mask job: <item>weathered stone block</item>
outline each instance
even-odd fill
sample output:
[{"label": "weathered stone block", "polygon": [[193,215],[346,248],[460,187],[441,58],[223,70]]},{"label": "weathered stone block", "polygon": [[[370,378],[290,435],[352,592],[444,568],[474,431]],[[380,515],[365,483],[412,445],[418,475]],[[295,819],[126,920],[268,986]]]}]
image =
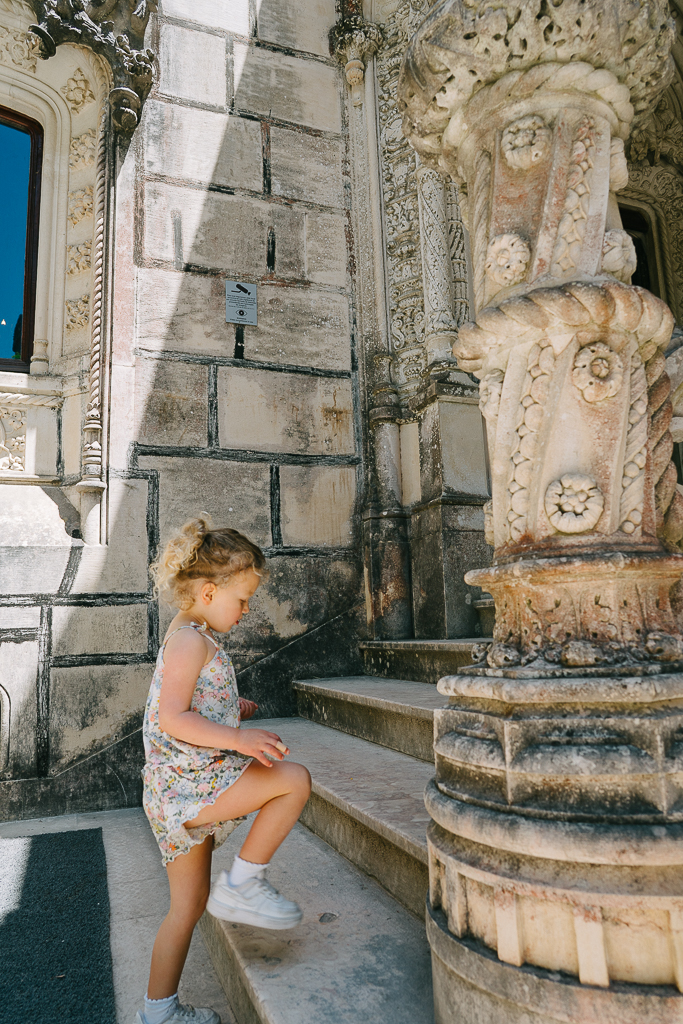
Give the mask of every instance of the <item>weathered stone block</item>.
[{"label": "weathered stone block", "polygon": [[306,0],[302,3],[292,4],[284,4],[276,2],[262,3],[258,13],[258,32],[259,38],[298,50],[329,56],[329,32],[335,21],[334,10],[328,0]]},{"label": "weathered stone block", "polygon": [[352,519],[356,493],[356,471],[354,467],[294,466],[282,466],[280,472],[282,533],[284,544],[294,546],[345,546],[350,544],[353,538]]},{"label": "weathered stone block", "polygon": [[35,628],[39,626],[41,611],[40,607],[28,607],[17,606],[13,607],[0,607],[0,629]]},{"label": "weathered stone block", "polygon": [[227,94],[227,66],[226,41],[224,37],[169,24],[161,24],[159,53],[160,73],[159,87],[160,92],[179,98],[220,107],[225,107]]},{"label": "weathered stone block", "polygon": [[245,357],[249,359],[313,366],[324,369],[347,370],[351,369],[350,329],[347,296],[298,288],[288,288],[264,285],[259,287],[259,323],[257,327],[247,327],[245,331]]},{"label": "weathered stone block", "polygon": [[146,189],[147,202],[144,231],[145,250],[148,257],[170,263],[189,263],[226,271],[241,279],[259,278],[266,271],[266,249],[268,229],[271,224],[269,207],[264,203],[242,197],[203,192],[151,182]]},{"label": "weathered stone block", "polygon": [[[351,364],[348,300],[346,296],[328,292],[323,293],[305,288],[260,285],[258,291],[258,326],[244,328],[245,358],[260,361],[314,366],[325,369],[350,370]],[[235,327],[225,323],[225,287],[223,278],[211,275],[180,273],[165,270],[141,268],[138,272],[138,296],[137,341],[142,348],[231,357],[234,353]]]},{"label": "weathered stone block", "polygon": [[340,76],[336,68],[314,61],[289,56],[241,43],[234,43],[234,83],[235,105],[236,109],[256,112],[299,124],[338,133],[341,128],[340,105]]},{"label": "weathered stone block", "polygon": [[346,240],[345,222],[343,216],[308,212],[306,219],[306,276],[315,283],[344,287],[347,281],[348,254]]},{"label": "weathered stone block", "polygon": [[138,291],[137,340],[140,347],[158,350],[177,351],[209,355],[232,356],[234,351],[234,326],[225,323],[225,284],[223,278],[212,275],[194,274],[141,267],[138,272]]},{"label": "weathered stone block", "polygon": [[220,367],[218,372],[219,434],[221,447],[279,452],[298,452],[310,454],[339,454],[353,452],[353,431],[351,381],[344,379],[330,379],[262,370],[250,370],[233,367]]},{"label": "weathered stone block", "polygon": [[[269,656],[313,628],[332,620],[360,602],[361,581],[359,564],[351,551],[340,556],[336,553],[321,551],[321,557],[312,558],[302,555],[271,556],[268,560],[269,576],[264,580],[250,604],[250,612],[229,635],[227,645],[238,672],[263,657]],[[290,702],[291,694],[282,693],[281,700]]]},{"label": "weathered stone block", "polygon": [[68,563],[72,542],[66,531],[56,503],[43,488],[5,483],[0,490],[0,594],[52,593],[58,589]]},{"label": "weathered stone block", "polygon": [[36,692],[39,648],[37,642],[0,643],[0,776],[17,777],[36,774],[36,739],[37,705]]},{"label": "weathered stone block", "polygon": [[165,544],[171,532],[179,528],[186,521],[204,511],[210,514],[217,525],[234,527],[245,533],[256,543],[262,546],[270,546],[270,470],[268,465],[192,458],[143,458],[139,461],[144,468],[152,468],[159,472],[159,517],[161,544]]},{"label": "weathered stone block", "polygon": [[144,108],[144,156],[146,171],[171,177],[229,186],[237,186],[259,192],[262,187],[261,129],[258,122],[207,110],[183,106],[149,99]]},{"label": "weathered stone block", "polygon": [[250,35],[249,0],[231,0],[227,3],[217,3],[213,0],[164,0],[163,11],[165,17],[188,21],[193,21],[205,27],[220,29],[243,35]]},{"label": "weathered stone block", "polygon": [[164,445],[205,445],[207,441],[207,420],[208,412],[207,367],[174,362],[139,359],[136,369],[135,394],[136,420],[138,427],[138,441],[143,444]]},{"label": "weathered stone block", "polygon": [[486,460],[484,442],[483,420],[477,405],[454,402],[441,402],[439,405],[443,460],[443,482],[445,487],[457,491],[488,496],[488,489],[486,475]]},{"label": "weathered stone block", "polygon": [[148,543],[146,525],[148,486],[147,480],[110,478],[108,489],[109,513],[109,536],[107,545],[95,546],[84,545],[80,550],[80,560],[71,593],[122,592],[146,592],[148,583]]},{"label": "weathered stone block", "polygon": [[153,664],[134,665],[96,665],[52,669],[50,683],[50,773],[60,771],[75,761],[115,742],[139,727],[153,672]]},{"label": "weathered stone block", "polygon": [[342,205],[342,182],[341,145],[337,141],[294,131],[273,127],[271,131],[271,187],[274,194],[337,207]]},{"label": "weathered stone block", "polygon": [[147,651],[147,603],[121,606],[116,605],[96,607],[56,606],[53,610],[53,653],[56,657],[67,655],[128,653],[143,653]]}]

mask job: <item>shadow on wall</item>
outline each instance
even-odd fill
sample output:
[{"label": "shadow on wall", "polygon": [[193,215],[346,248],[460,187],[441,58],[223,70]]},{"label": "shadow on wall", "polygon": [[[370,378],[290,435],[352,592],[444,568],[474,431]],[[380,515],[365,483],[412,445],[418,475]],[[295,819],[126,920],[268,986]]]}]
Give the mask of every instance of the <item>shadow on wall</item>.
[{"label": "shadow on wall", "polygon": [[[150,44],[159,55],[160,77],[129,148],[119,157],[109,439],[108,544],[97,549],[65,536],[58,601],[44,612],[42,661],[46,668],[38,683],[40,774],[46,776],[31,803],[7,816],[139,803],[140,721],[159,642],[172,613],[152,600],[147,567],[172,530],[201,511],[250,535],[269,555],[270,576],[230,644],[244,695],[258,700],[261,718],[293,713],[291,678],[361,672],[357,643],[364,621],[360,533],[356,511],[361,474],[359,405],[354,347],[341,72],[328,53],[327,35],[336,18],[334,0],[307,0],[292,11],[273,0],[261,0],[255,26],[249,23],[247,3],[220,5],[194,0],[165,0],[150,27]],[[259,284],[259,326],[241,327],[225,323],[225,280]],[[49,792],[61,794],[53,811]]]}]

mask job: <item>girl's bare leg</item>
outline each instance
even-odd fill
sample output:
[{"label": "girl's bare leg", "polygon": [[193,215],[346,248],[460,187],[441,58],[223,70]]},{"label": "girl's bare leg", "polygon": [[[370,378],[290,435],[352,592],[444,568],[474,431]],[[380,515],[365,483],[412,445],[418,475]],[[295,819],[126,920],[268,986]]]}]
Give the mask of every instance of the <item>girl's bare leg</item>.
[{"label": "girl's bare leg", "polygon": [[269,768],[254,760],[238,780],[211,805],[204,808],[196,818],[185,825],[192,826],[215,821],[228,820],[260,810],[240,851],[240,857],[253,863],[267,863],[295,824],[310,794],[311,785],[310,776],[306,768],[293,762],[277,761]]},{"label": "girl's bare leg", "polygon": [[171,899],[171,904],[169,912],[159,928],[153,949],[147,996],[152,999],[163,999],[176,993],[189,948],[194,927],[204,911],[210,890],[211,857],[213,848],[213,836],[209,836],[205,841],[192,847],[188,853],[177,856],[167,867]]}]

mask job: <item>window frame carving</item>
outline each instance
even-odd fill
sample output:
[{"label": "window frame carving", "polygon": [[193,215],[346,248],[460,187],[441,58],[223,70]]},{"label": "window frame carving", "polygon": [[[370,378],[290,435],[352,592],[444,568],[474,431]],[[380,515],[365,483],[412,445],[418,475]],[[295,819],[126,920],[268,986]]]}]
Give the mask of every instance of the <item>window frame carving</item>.
[{"label": "window frame carving", "polygon": [[40,122],[21,113],[14,109],[0,105],[0,123],[25,132],[31,139],[26,227],[26,238],[24,258],[24,282],[22,316],[21,359],[0,358],[0,370],[5,371],[29,373],[33,348],[38,267],[40,206],[41,192],[44,130]]}]

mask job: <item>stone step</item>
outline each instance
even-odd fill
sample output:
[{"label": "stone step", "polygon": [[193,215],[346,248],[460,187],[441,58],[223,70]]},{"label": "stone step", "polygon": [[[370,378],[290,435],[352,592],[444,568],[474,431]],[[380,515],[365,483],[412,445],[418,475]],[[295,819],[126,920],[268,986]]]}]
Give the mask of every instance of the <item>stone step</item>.
[{"label": "stone step", "polygon": [[[404,909],[379,886],[318,837],[299,825],[291,832],[275,856],[268,878],[288,897],[297,900],[304,912],[304,921],[294,929],[278,932],[220,922],[205,913],[199,927],[238,1024],[434,1024],[430,953],[423,922]],[[229,866],[245,838],[241,827],[213,854],[213,874]]]},{"label": "stone step", "polygon": [[430,819],[424,806],[423,795],[426,784],[434,775],[433,765],[396,751],[301,718],[257,720],[252,726],[279,733],[291,751],[291,759],[303,763],[311,773],[313,784],[311,797],[301,817],[302,823],[377,881],[409,910],[423,918],[428,883],[426,831]]},{"label": "stone step", "polygon": [[406,680],[418,680],[422,682],[436,684],[442,676],[455,674],[460,667],[471,664],[471,652],[474,645],[482,642],[482,638],[466,638],[446,640],[389,640],[366,641],[359,645],[367,675]]},{"label": "stone step", "polygon": [[293,682],[299,715],[304,718],[433,763],[433,715],[434,709],[444,707],[447,701],[433,686],[420,682],[362,676],[337,678],[300,680]]}]

